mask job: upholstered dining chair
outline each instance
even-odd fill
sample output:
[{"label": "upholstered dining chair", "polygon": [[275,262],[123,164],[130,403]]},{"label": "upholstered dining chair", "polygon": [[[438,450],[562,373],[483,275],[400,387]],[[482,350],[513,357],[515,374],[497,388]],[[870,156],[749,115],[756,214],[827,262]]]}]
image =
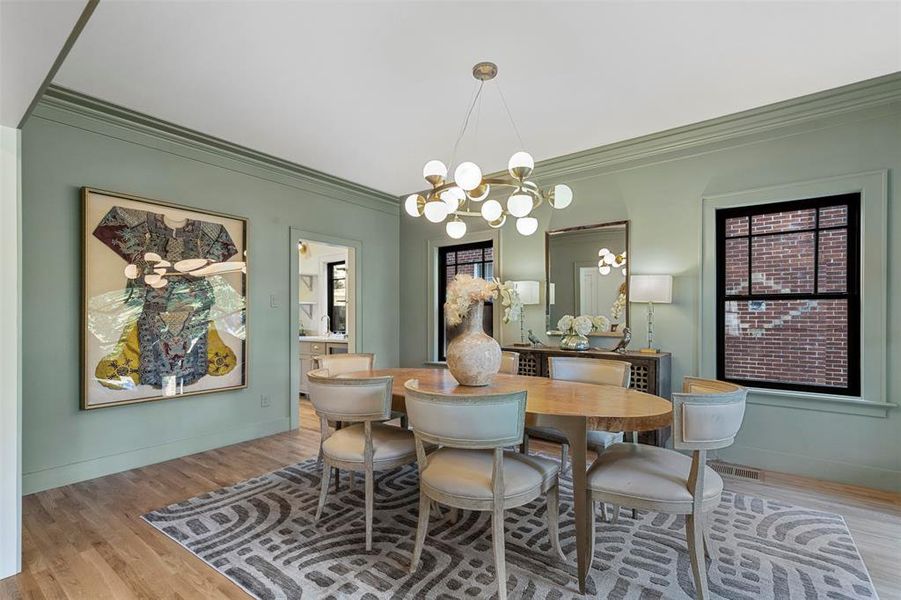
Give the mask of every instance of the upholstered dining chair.
[{"label": "upholstered dining chair", "polygon": [[[631,364],[626,361],[572,357],[548,357],[549,377],[553,379],[604,385],[612,385],[628,388],[631,380]],[[568,455],[568,445],[566,437],[555,429],[538,424],[525,428],[525,450],[527,454],[529,437],[555,442],[561,444],[561,457],[560,464],[561,472],[566,470]],[[589,449],[600,452],[615,443],[622,442],[624,438],[623,432],[589,431],[587,435],[587,445]],[[633,441],[637,441],[637,435],[633,433]]]},{"label": "upholstered dining chair", "polygon": [[498,372],[511,375],[517,375],[519,371],[519,367],[520,353],[509,351],[502,351],[500,371]]},{"label": "upholstered dining chair", "polygon": [[[591,502],[605,502],[686,516],[686,535],[697,599],[709,598],[705,556],[710,550],[704,530],[705,515],[719,505],[724,483],[720,476],[706,465],[706,451],[731,446],[742,423],[747,392],[745,388],[725,382],[686,377],[683,383],[683,392],[673,394],[673,450],[647,445],[616,443],[600,454],[588,472],[588,492]],[[691,458],[676,450],[692,450]],[[593,556],[594,537],[592,533],[592,553],[588,556]]]},{"label": "upholstered dining chair", "polygon": [[[332,377],[349,373],[363,371],[368,371],[373,369],[375,357],[374,353],[346,353],[344,354],[336,354],[318,355],[313,357],[313,364],[316,369],[326,369],[328,373]],[[397,411],[392,411],[391,415],[391,419],[400,419],[400,424],[402,428],[407,428],[407,421],[406,416],[403,412]],[[336,424],[339,428],[341,424]]]},{"label": "upholstered dining chair", "polygon": [[[323,463],[320,496],[315,518],[318,523],[326,501],[332,468],[364,473],[365,525],[366,551],[371,550],[374,491],[374,472],[391,469],[415,462],[416,452],[413,434],[408,430],[382,423],[391,418],[392,377],[334,378],[325,368],[308,373],[310,400],[320,420],[321,435],[320,450]],[[328,421],[351,424],[332,432]]]},{"label": "upholstered dining chair", "polygon": [[[475,395],[448,395],[420,390],[417,380],[406,381],[406,406],[414,434],[420,478],[420,498],[418,524],[410,572],[417,570],[427,533],[431,505],[432,501],[455,508],[491,512],[492,532],[498,595],[501,600],[506,599],[506,578],[504,544],[504,511],[526,504],[546,494],[548,529],[552,550],[563,559],[558,536],[558,466],[556,461],[537,456],[530,456],[504,451],[505,447],[518,445],[522,440],[527,392]],[[438,444],[440,448],[426,456],[427,444]]]}]

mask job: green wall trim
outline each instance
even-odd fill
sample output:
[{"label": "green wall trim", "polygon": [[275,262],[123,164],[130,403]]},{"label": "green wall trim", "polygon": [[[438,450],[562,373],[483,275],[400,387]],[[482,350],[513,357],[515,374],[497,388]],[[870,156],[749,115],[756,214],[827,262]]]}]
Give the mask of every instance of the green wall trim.
[{"label": "green wall trim", "polygon": [[854,485],[886,490],[901,490],[901,472],[860,464],[824,459],[793,453],[736,444],[724,450],[717,451],[717,459],[740,465],[748,465],[768,471],[797,475],[825,481],[850,482]]},{"label": "green wall trim", "polygon": [[[270,180],[284,182],[284,178],[292,179],[295,186],[340,200],[395,214],[399,211],[398,199],[393,195],[218,138],[59,86],[51,85],[34,111],[35,115],[110,135],[109,129],[95,129],[100,124],[108,124],[170,144],[169,151],[190,158],[197,158],[196,154],[185,154],[185,150],[199,151],[212,156],[243,163],[244,168],[235,169],[234,164],[226,167]],[[63,119],[54,118],[52,111],[42,109],[61,109],[70,114]],[[81,122],[78,126],[73,122],[72,115],[79,115],[95,123]],[[127,140],[140,143],[136,138]],[[153,144],[158,149],[164,149],[157,144]]]},{"label": "green wall trim", "polygon": [[53,488],[161,462],[212,449],[230,445],[289,430],[290,420],[287,416],[273,420],[255,423],[238,428],[175,440],[152,446],[135,449],[129,451],[23,474],[22,486],[23,496]]},{"label": "green wall trim", "polygon": [[608,166],[678,151],[682,151],[772,131],[850,113],[901,103],[901,72],[890,74],[708,120],[537,162],[535,172],[542,180],[581,173]]}]

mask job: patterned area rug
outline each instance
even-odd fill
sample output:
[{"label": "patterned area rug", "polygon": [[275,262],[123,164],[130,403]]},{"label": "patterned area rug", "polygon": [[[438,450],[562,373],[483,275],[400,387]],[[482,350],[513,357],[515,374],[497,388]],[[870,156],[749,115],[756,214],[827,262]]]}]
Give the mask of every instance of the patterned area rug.
[{"label": "patterned area rug", "polygon": [[[377,475],[372,553],[364,550],[362,482],[351,492],[344,476],[339,494],[331,493],[319,524],[313,525],[320,478],[313,459],[149,513],[144,519],[260,600],[312,598],[359,599],[405,598],[414,599],[490,598],[495,595],[489,513],[463,512],[456,525],[441,517],[433,517],[419,569],[413,576],[408,573],[418,510],[418,477],[415,465]],[[868,575],[842,516],[727,492],[709,520],[713,560],[707,563],[712,596],[733,599],[877,598]],[[625,599],[694,598],[694,590],[681,517],[643,511],[635,521],[625,509],[616,525],[598,522],[595,557],[587,585],[588,597]],[[546,531],[543,500],[506,512],[507,587],[511,598],[548,599],[580,598],[575,578],[575,535],[571,510],[571,480],[562,480],[561,507],[561,542],[569,560],[565,564],[552,555]]]}]

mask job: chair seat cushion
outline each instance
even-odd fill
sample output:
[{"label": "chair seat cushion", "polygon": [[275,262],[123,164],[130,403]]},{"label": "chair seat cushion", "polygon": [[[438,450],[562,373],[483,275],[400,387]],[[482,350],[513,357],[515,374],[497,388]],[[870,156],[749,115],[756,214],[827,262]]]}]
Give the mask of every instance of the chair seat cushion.
[{"label": "chair seat cushion", "polygon": [[[688,490],[687,485],[692,461],[691,457],[672,450],[642,444],[618,443],[611,446],[601,453],[588,472],[588,488],[593,491],[651,502],[665,502],[671,504],[685,504],[686,510],[691,511],[692,497]],[[716,503],[723,491],[723,482],[720,475],[705,465],[704,486],[704,503]]]},{"label": "chair seat cushion", "polygon": [[[441,448],[429,455],[428,464],[421,477],[422,483],[436,491],[459,498],[479,500],[492,500],[491,480],[494,458],[492,450],[467,450],[448,448]],[[503,466],[505,497],[510,498],[519,496],[541,486],[556,477],[559,467],[557,461],[539,456],[528,456],[511,452],[505,452]]]},{"label": "chair seat cushion", "polygon": [[[413,432],[397,427],[379,423],[372,423],[373,462],[397,460],[407,456],[414,460],[416,452]],[[364,462],[364,455],[365,437],[363,424],[354,424],[335,431],[330,437],[323,442],[322,449],[324,455],[335,460],[350,462]]]},{"label": "chair seat cushion", "polygon": [[[623,441],[624,437],[622,432],[615,433],[604,431],[596,431],[592,430],[587,433],[587,446],[592,449],[604,449],[616,443]],[[554,428],[548,427],[535,426],[526,428],[526,432],[529,437],[560,443],[568,443],[566,437],[560,432]]]}]

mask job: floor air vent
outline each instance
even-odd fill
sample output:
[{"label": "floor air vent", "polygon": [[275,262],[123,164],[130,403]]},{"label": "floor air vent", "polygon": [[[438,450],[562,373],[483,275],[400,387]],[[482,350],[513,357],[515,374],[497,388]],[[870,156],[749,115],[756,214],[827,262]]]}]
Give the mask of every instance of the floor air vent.
[{"label": "floor air vent", "polygon": [[722,475],[739,478],[757,481],[763,480],[763,475],[762,471],[751,467],[736,465],[715,461],[712,461],[707,464],[713,470]]}]

